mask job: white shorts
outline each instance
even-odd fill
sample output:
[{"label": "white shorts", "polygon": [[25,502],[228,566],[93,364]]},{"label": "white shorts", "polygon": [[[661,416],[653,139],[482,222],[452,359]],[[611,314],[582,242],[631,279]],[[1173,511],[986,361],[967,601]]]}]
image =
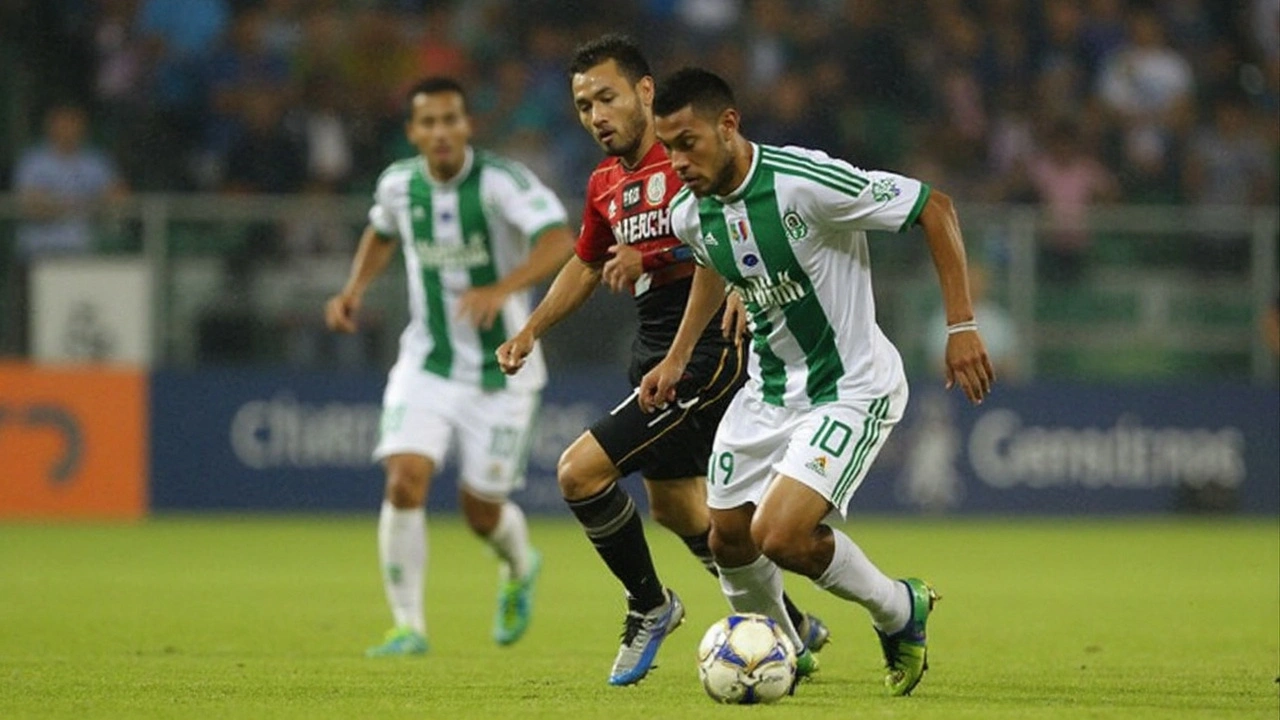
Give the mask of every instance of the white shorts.
[{"label": "white shorts", "polygon": [[372,454],[376,462],[394,454],[413,454],[427,456],[438,468],[443,465],[456,434],[459,463],[459,483],[482,497],[499,501],[524,485],[524,475],[540,396],[538,392],[503,390],[486,391],[477,386],[460,384],[422,370],[414,363],[400,361],[391,369],[384,394],[379,443]]},{"label": "white shorts", "polygon": [[816,491],[845,516],[849,502],[906,407],[909,392],[905,381],[886,396],[870,401],[832,403],[798,411],[765,403],[744,390],[737,394],[719,425],[708,467],[708,505],[714,509],[732,509],[748,503],[758,505],[777,473],[791,477]]}]

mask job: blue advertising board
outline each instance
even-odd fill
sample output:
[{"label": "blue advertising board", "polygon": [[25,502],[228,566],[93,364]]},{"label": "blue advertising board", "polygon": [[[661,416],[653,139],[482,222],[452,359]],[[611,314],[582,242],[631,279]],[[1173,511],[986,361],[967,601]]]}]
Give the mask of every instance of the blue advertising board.
[{"label": "blue advertising board", "polygon": [[[1003,385],[980,407],[972,407],[956,392],[942,393],[935,381],[914,383],[908,410],[852,501],[851,513],[914,512],[1012,514],[1107,514],[1210,510],[1280,514],[1280,390],[1249,386],[1131,387],[1055,384]],[[376,440],[383,375],[249,370],[154,373],[152,377],[152,508],[159,510],[373,510],[382,496],[382,473],[369,459]],[[547,387],[530,458],[528,484],[516,498],[533,513],[565,513],[554,477],[559,454],[582,430],[631,391],[615,367],[558,377]],[[432,483],[431,510],[456,510],[456,482],[451,465]],[[638,483],[626,485],[640,501]]]}]

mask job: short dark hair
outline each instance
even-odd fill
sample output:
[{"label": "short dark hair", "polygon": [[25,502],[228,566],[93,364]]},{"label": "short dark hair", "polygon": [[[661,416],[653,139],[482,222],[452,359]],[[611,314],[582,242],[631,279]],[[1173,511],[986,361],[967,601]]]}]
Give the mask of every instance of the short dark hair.
[{"label": "short dark hair", "polygon": [[568,67],[569,76],[586,71],[609,60],[613,60],[627,80],[633,85],[643,78],[652,74],[648,62],[636,42],[630,37],[624,34],[610,33],[584,43],[578,46]]},{"label": "short dark hair", "polygon": [[464,110],[467,110],[467,99],[465,90],[459,82],[449,77],[435,76],[421,80],[411,87],[405,97],[405,109],[406,117],[413,118],[413,102],[415,97],[420,94],[431,95],[446,93],[456,93],[462,98]]},{"label": "short dark hair", "polygon": [[685,67],[672,74],[658,84],[653,104],[654,115],[668,115],[691,105],[698,114],[717,116],[725,110],[731,108],[736,108],[736,101],[732,90],[726,81],[716,74],[702,68],[694,67]]}]

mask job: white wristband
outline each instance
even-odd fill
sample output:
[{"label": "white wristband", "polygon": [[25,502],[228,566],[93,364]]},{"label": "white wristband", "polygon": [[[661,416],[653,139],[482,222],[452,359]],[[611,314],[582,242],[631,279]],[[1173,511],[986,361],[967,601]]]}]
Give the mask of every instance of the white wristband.
[{"label": "white wristband", "polygon": [[948,336],[966,332],[976,332],[978,328],[976,321],[972,320],[952,324],[947,326],[947,332]]}]

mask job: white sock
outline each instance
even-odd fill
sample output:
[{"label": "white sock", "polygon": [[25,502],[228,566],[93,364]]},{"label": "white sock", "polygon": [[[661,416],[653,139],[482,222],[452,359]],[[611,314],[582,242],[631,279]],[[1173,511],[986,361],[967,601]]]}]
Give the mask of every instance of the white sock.
[{"label": "white sock", "polygon": [[527,522],[521,509],[514,503],[507,501],[502,506],[498,522],[493,531],[486,539],[502,561],[506,573],[505,578],[524,578],[530,570],[530,555]]},{"label": "white sock", "polygon": [[821,576],[814,581],[816,585],[841,598],[855,602],[866,608],[871,614],[875,627],[886,633],[891,634],[904,628],[910,619],[911,605],[908,591],[904,584],[889,577],[879,570],[847,535],[833,528],[835,549],[831,563]]},{"label": "white sock", "polygon": [[761,555],[749,565],[730,568],[717,565],[722,592],[735,612],[751,612],[765,615],[777,621],[797,649],[805,647],[788,615],[783,602],[783,582],[780,568],[766,556]]},{"label": "white sock", "polygon": [[379,553],[385,592],[397,627],[410,627],[425,635],[425,616],[423,604],[425,574],[427,555],[426,519],[424,508],[398,509],[384,499],[379,518],[378,537]]}]

